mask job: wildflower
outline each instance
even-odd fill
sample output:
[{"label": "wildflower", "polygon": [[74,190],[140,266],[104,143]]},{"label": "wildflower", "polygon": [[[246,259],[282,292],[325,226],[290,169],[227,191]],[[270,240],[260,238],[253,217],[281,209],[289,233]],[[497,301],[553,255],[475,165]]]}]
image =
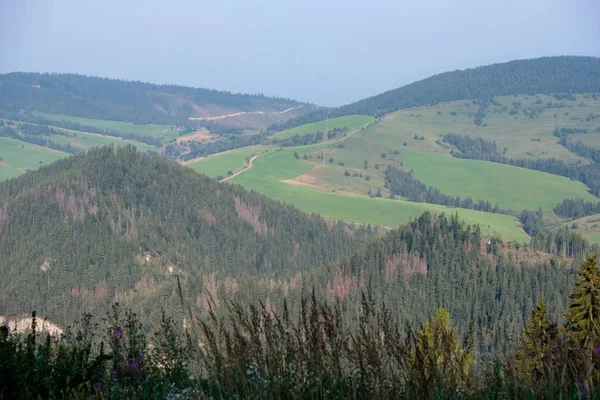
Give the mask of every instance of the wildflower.
[{"label": "wildflower", "polygon": [[129,366],[134,369],[138,369],[141,367],[135,358],[130,358],[129,361]]},{"label": "wildflower", "polygon": [[600,347],[596,347],[595,349],[595,353],[596,355],[600,355]]}]

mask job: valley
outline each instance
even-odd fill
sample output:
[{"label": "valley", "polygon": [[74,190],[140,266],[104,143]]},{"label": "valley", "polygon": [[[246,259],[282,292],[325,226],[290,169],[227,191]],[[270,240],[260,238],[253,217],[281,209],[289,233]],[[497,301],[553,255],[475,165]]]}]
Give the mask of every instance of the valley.
[{"label": "valley", "polygon": [[[73,381],[88,399],[92,380],[104,379],[119,398],[138,398],[128,389],[147,390],[141,398],[168,397],[180,389],[183,398],[201,398],[203,391],[225,398],[268,393],[271,398],[327,398],[331,390],[337,398],[435,398],[429,387],[469,394],[465,398],[502,398],[495,390],[531,395],[523,380],[541,377],[539,393],[554,393],[554,374],[572,366],[559,390],[564,394],[578,377],[590,354],[596,358],[596,342],[578,341],[581,303],[598,305],[600,221],[600,59],[584,57],[553,57],[511,62],[440,74],[345,106],[328,108],[281,98],[63,74],[0,74],[0,268],[4,283],[0,299],[0,359],[0,379],[7,375],[22,387],[35,387],[40,398],[53,398]],[[440,361],[445,369],[433,384],[426,378]],[[544,357],[541,361],[525,351],[535,345]],[[530,373],[534,362],[552,372]],[[106,398],[104,382],[93,389]],[[17,386],[0,382],[0,389]]]}]

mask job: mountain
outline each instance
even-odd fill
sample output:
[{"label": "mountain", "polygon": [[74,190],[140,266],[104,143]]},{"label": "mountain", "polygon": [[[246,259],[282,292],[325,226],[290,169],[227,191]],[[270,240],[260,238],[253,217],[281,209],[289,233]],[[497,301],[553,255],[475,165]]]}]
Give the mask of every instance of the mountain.
[{"label": "mountain", "polygon": [[0,75],[0,110],[11,112],[24,110],[104,120],[126,121],[138,124],[184,124],[191,118],[217,118],[218,122],[224,124],[231,123],[244,124],[250,126],[260,126],[270,123],[280,123],[306,112],[314,106],[288,99],[265,96],[261,94],[237,94],[221,91],[172,85],[161,85],[72,74],[46,74],[17,72]]},{"label": "mountain", "polygon": [[247,290],[244,283],[258,277],[292,283],[294,276],[349,255],[362,241],[364,230],[326,221],[318,216],[304,214],[292,206],[280,204],[254,192],[249,192],[237,185],[221,184],[164,158],[145,155],[130,146],[122,148],[105,147],[79,154],[0,184],[0,272],[3,277],[3,287],[0,293],[0,315],[15,316],[34,310],[60,324],[71,321],[84,311],[105,310],[107,303],[116,301],[135,306],[143,315],[160,316],[160,307],[170,309],[176,305],[176,276],[180,277],[186,290],[194,295],[190,300],[201,309],[208,303],[211,294],[220,296],[221,290],[244,300],[259,298],[260,292]]},{"label": "mountain", "polygon": [[577,56],[557,56],[513,61],[442,73],[338,108],[317,110],[281,125],[276,128],[281,130],[331,117],[357,114],[370,115],[378,117],[405,108],[433,105],[444,102],[473,99],[487,99],[495,96],[525,94],[582,93],[600,92],[600,58]]}]

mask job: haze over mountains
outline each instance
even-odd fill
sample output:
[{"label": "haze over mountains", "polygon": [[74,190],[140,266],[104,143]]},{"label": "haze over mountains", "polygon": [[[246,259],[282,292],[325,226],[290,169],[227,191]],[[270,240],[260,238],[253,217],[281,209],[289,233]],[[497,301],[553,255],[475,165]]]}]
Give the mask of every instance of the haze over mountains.
[{"label": "haze over mountains", "polygon": [[[157,331],[156,360],[172,360],[180,371],[198,373],[203,383],[234,394],[255,392],[250,364],[266,368],[269,355],[278,354],[292,368],[311,371],[305,381],[292,385],[274,370],[260,372],[275,378],[270,394],[289,389],[304,399],[310,388],[325,388],[360,375],[360,390],[370,394],[366,381],[379,379],[378,397],[397,397],[413,391],[434,399],[414,378],[432,373],[420,360],[443,360],[444,370],[434,386],[477,397],[478,390],[492,391],[488,378],[500,361],[500,347],[524,349],[532,336],[530,314],[537,304],[539,325],[561,324],[569,336],[578,334],[569,295],[582,265],[578,287],[600,278],[595,259],[585,259],[600,242],[600,58],[563,56],[524,60],[444,73],[342,107],[330,109],[288,99],[64,74],[11,73],[0,76],[0,271],[5,283],[0,294],[0,315],[4,320],[24,317],[32,310],[63,328],[87,311],[95,323],[116,302],[136,312],[121,323],[114,308],[107,316],[112,368],[95,369],[107,360],[103,350],[80,350],[97,358],[88,365],[100,377],[114,372],[147,382],[141,355],[151,348],[131,343]],[[543,346],[573,363],[595,350],[592,340],[567,345],[548,327]],[[370,378],[357,371],[367,353],[375,365],[388,357],[403,365]],[[17,371],[19,336],[0,337],[0,350],[10,355],[0,371]],[[520,377],[532,379],[527,365],[536,356],[516,352]],[[181,382],[157,366],[158,386],[177,381],[183,390],[195,384]],[[400,343],[397,321],[421,332]],[[519,380],[503,380],[500,386],[528,392]],[[45,395],[65,384],[55,373],[56,382],[38,390]],[[135,334],[138,316],[146,323],[144,334]],[[38,354],[59,354],[50,342]],[[501,373],[509,378],[513,367],[507,361]],[[83,373],[76,376],[84,387],[91,378]],[[487,366],[478,376],[471,362]],[[312,356],[297,356],[314,345]],[[47,356],[47,365],[64,360]],[[120,349],[122,335],[132,339]],[[238,388],[239,374],[249,380]],[[338,361],[309,362],[313,357]],[[130,385],[113,384],[126,393]],[[565,392],[574,375],[561,386]]]},{"label": "haze over mountains", "polygon": [[[172,273],[184,274],[192,292],[206,285],[206,276],[221,271],[220,279],[242,280],[257,276],[283,280],[350,255],[362,241],[349,226],[312,219],[302,220],[303,214],[288,206],[281,208],[265,199],[216,183],[161,159],[143,157],[133,150],[90,150],[88,154],[67,159],[2,185],[2,226],[3,270],[15,272],[5,293],[3,313],[18,315],[33,307],[64,323],[86,307],[96,309],[109,299],[128,299],[137,304],[150,304],[168,287]],[[283,161],[288,147],[302,153],[307,167],[311,151],[324,160],[323,150],[344,152],[355,140],[372,136],[363,124],[377,128],[385,123],[366,118],[353,127],[344,115],[363,114],[379,118],[400,109],[431,106],[463,99],[492,99],[496,113],[502,114],[496,97],[524,95],[535,96],[554,95],[557,99],[575,93],[600,93],[600,59],[588,57],[547,57],[444,73],[338,109],[326,109],[285,99],[231,93],[62,74],[9,74],[0,76],[0,101],[5,139],[75,153],[88,148],[81,139],[97,137],[127,139],[133,144],[147,143],[148,152],[174,155],[177,150],[189,157],[199,149],[206,154],[223,150],[250,145],[280,145],[279,161],[271,161],[267,168]],[[374,180],[381,174],[388,192],[415,202],[455,205],[438,193],[437,200],[401,185],[420,185],[399,178],[408,155],[385,142],[379,164],[375,164]],[[485,215],[460,212],[471,224],[492,221],[485,232],[510,238],[512,234],[502,229],[516,229],[518,223],[498,200],[472,199],[466,195],[456,200],[459,208],[486,211]],[[313,191],[284,183],[270,189],[250,177],[261,165],[234,181],[308,210],[326,210],[328,190]],[[384,211],[384,217],[360,221],[395,227],[394,210],[410,209],[412,203],[363,203],[351,206],[343,219],[362,220],[361,210]],[[300,136],[272,132],[324,117],[341,117],[338,129],[334,118],[321,127],[327,136],[307,130],[302,143],[295,142]],[[589,244],[570,238],[571,252],[539,244],[533,247],[568,258],[579,257]],[[512,211],[529,235],[538,235],[516,208]],[[480,122],[471,122],[482,130],[488,105],[479,104]],[[531,259],[546,263],[545,255],[519,255],[515,260]],[[27,303],[17,296],[28,288],[37,288]],[[364,279],[366,271],[351,270],[352,280]],[[266,121],[270,122],[269,131],[251,132]],[[466,149],[444,137],[465,158]],[[336,195],[340,205],[357,199]],[[450,209],[430,208],[433,213],[454,213]],[[419,251],[413,257],[433,257]],[[244,134],[235,124],[255,124],[244,126]],[[410,246],[402,251],[413,258]],[[285,197],[286,190],[294,188],[291,197]],[[352,168],[355,161],[345,158],[346,163]],[[370,172],[365,159],[363,171]],[[349,156],[368,154],[364,150]],[[506,214],[498,219],[491,213]],[[419,303],[429,304],[426,296]]]}]

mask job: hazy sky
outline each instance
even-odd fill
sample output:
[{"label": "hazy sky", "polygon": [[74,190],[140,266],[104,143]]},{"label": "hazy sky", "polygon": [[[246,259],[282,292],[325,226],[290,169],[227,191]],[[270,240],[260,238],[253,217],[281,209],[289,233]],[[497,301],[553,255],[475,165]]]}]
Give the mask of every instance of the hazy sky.
[{"label": "hazy sky", "polygon": [[600,0],[376,0],[366,1],[344,0],[210,0],[0,0],[0,73],[15,71],[71,72],[160,83],[172,83],[242,92],[259,92],[327,105],[341,105],[403,85],[439,72],[520,58],[567,54],[600,56]]}]

